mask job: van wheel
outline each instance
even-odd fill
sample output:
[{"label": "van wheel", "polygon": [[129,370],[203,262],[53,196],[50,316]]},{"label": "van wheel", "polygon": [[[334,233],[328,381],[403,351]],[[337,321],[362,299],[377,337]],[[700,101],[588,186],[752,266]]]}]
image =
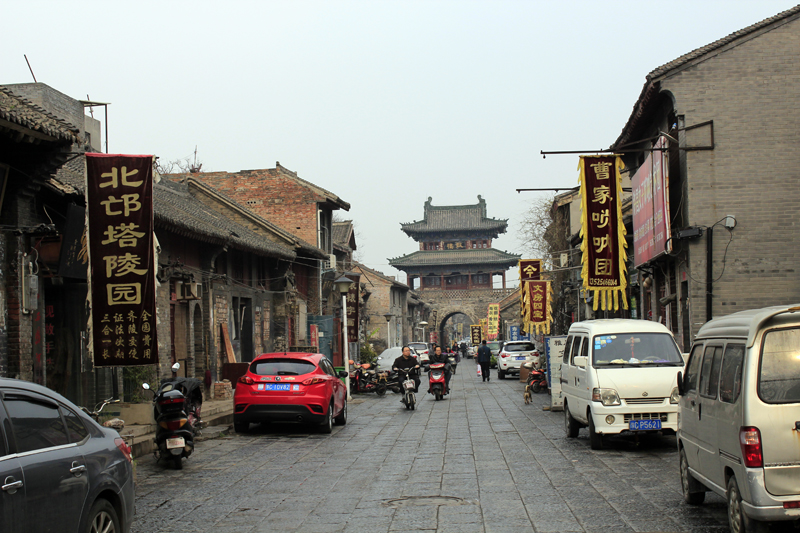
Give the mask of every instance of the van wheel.
[{"label": "van wheel", "polygon": [[595,431],[595,427],[592,414],[589,412],[589,425],[590,445],[592,450],[599,450],[603,449],[603,436]]},{"label": "van wheel", "polygon": [[734,476],[729,479],[727,486],[727,493],[728,515],[729,526],[732,533],[764,533],[768,531],[768,527],[766,523],[755,520],[746,515],[741,504],[742,500],[738,485]]},{"label": "van wheel", "polygon": [[565,423],[566,433],[568,438],[576,438],[579,433],[579,425],[577,421],[572,417],[567,404],[565,403],[564,407],[565,419]]},{"label": "van wheel", "polygon": [[680,470],[682,489],[684,500],[688,505],[699,505],[703,503],[705,498],[705,493],[701,484],[695,480],[689,471],[684,447],[680,449]]}]

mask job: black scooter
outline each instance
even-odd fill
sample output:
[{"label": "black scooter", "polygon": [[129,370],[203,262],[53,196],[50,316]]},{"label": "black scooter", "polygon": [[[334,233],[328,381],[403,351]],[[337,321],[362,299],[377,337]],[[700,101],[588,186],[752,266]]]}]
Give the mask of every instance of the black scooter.
[{"label": "black scooter", "polygon": [[[174,377],[162,379],[159,389],[155,392],[154,401],[154,417],[157,423],[154,454],[157,461],[163,458],[168,458],[173,464],[175,469],[182,469],[182,458],[190,456],[194,449],[194,441],[204,423],[200,420],[200,412],[202,404],[202,383],[199,379],[176,377],[175,374],[180,366],[177,362],[172,368]],[[150,386],[144,382],[143,388],[150,391]]]}]

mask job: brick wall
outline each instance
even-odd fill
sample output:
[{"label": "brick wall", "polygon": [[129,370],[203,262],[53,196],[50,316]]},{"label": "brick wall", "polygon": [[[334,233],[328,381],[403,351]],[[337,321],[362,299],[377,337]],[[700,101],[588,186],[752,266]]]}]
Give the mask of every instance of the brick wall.
[{"label": "brick wall", "polygon": [[[729,231],[718,225],[714,230],[713,263],[714,278],[721,277],[713,286],[713,316],[723,316],[743,309],[800,302],[800,248],[795,215],[800,209],[800,195],[798,162],[800,153],[800,20],[796,17],[787,23],[727,49],[708,59],[662,80],[662,89],[673,93],[676,115],[683,115],[686,126],[714,120],[715,150],[686,152],[685,158],[688,192],[683,199],[688,224],[710,226],[727,215],[734,215],[738,222],[729,245]],[[689,278],[690,318],[693,336],[705,321],[706,241],[705,237],[689,244],[689,266],[679,265],[679,277],[685,270]]]},{"label": "brick wall", "polygon": [[195,174],[191,176],[215,188],[264,218],[313,245],[317,245],[317,203],[325,200],[307,187],[293,179],[291,174],[281,167],[274,169],[252,170],[241,171],[237,173],[217,172]]}]

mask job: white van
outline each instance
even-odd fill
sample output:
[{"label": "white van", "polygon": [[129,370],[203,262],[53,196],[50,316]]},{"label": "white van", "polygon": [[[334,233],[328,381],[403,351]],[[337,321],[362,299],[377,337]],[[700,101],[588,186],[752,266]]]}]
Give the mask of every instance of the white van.
[{"label": "white van", "polygon": [[564,399],[565,426],[568,437],[576,438],[581,427],[589,427],[591,449],[602,449],[604,436],[625,433],[631,434],[660,431],[673,434],[677,429],[677,415],[678,399],[677,376],[683,368],[683,360],[679,349],[670,331],[659,323],[644,320],[602,319],[574,323],[570,328],[563,355],[560,380]]},{"label": "white van", "polygon": [[706,491],[712,491],[727,499],[730,530],[738,532],[765,530],[769,521],[800,520],[800,305],[772,307],[740,312],[711,320],[700,329],[693,345],[680,386],[678,444],[682,486],[685,502],[696,505],[703,502]]}]

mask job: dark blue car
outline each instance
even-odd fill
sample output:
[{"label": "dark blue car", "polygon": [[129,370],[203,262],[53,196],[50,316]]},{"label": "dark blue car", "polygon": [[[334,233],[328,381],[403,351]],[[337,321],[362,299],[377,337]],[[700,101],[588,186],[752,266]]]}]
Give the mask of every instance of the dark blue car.
[{"label": "dark blue car", "polygon": [[0,531],[7,533],[38,532],[129,532],[134,513],[134,487],[130,449],[115,430],[102,427],[68,400],[50,389],[24,381],[0,378],[0,514]]}]

